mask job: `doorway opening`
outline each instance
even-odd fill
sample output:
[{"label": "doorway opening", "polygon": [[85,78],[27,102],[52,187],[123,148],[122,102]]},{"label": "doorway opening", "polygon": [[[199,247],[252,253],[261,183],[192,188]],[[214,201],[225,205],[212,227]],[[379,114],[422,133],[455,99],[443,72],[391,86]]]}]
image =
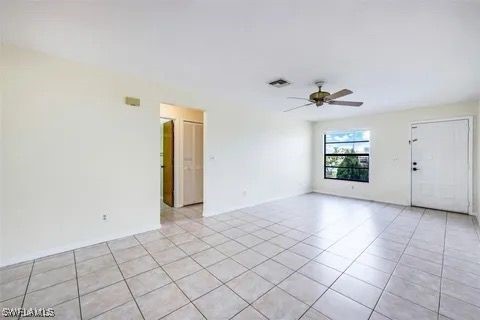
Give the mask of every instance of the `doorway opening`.
[{"label": "doorway opening", "polygon": [[165,220],[174,216],[183,215],[189,217],[201,215],[203,211],[203,189],[204,131],[204,114],[202,110],[165,104],[160,104],[160,111],[160,178],[161,218]]}]

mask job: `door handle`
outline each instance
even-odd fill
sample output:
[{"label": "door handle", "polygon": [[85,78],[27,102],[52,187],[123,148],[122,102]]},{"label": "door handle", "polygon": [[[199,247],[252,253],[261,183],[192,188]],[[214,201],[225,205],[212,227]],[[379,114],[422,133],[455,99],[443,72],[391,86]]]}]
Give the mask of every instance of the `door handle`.
[{"label": "door handle", "polygon": [[412,168],[413,171],[418,171],[420,169],[413,167],[415,168]]},{"label": "door handle", "polygon": [[411,164],[416,165],[417,165],[417,162],[414,162]]}]

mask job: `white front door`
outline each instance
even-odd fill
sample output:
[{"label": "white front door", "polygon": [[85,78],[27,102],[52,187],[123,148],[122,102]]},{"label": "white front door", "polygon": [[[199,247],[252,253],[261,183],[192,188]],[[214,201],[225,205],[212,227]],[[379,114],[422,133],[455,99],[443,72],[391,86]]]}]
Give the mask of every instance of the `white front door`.
[{"label": "white front door", "polygon": [[411,181],[412,205],[416,206],[449,211],[468,213],[469,209],[469,121],[466,119],[413,124],[411,128],[411,146],[412,150],[411,167]]}]

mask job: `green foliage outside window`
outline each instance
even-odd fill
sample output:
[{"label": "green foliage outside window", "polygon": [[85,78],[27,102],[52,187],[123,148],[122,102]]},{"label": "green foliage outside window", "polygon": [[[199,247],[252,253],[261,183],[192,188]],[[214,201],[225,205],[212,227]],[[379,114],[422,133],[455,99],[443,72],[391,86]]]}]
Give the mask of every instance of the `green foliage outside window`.
[{"label": "green foliage outside window", "polygon": [[369,139],[369,131],[357,131],[355,132],[350,132],[331,134],[325,135],[325,178],[332,179],[347,180],[369,182]]}]

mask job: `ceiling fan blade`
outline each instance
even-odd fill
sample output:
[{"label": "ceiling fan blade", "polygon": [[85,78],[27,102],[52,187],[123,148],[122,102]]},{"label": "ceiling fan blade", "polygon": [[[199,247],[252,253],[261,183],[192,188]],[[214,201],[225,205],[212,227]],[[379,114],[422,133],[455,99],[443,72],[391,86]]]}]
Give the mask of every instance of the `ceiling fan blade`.
[{"label": "ceiling fan blade", "polygon": [[309,103],[299,106],[288,109],[283,111],[283,112],[287,112],[300,108],[314,104],[315,103]]},{"label": "ceiling fan blade", "polygon": [[323,98],[326,100],[332,100],[348,95],[353,93],[352,91],[347,89],[344,89]]},{"label": "ceiling fan blade", "polygon": [[362,105],[363,103],[363,102],[345,101],[327,101],[328,104],[334,105],[338,105],[349,106],[358,107]]},{"label": "ceiling fan blade", "polygon": [[297,97],[287,97],[287,99],[293,99],[302,100],[309,101],[313,103],[314,103],[314,101],[309,99]]}]

